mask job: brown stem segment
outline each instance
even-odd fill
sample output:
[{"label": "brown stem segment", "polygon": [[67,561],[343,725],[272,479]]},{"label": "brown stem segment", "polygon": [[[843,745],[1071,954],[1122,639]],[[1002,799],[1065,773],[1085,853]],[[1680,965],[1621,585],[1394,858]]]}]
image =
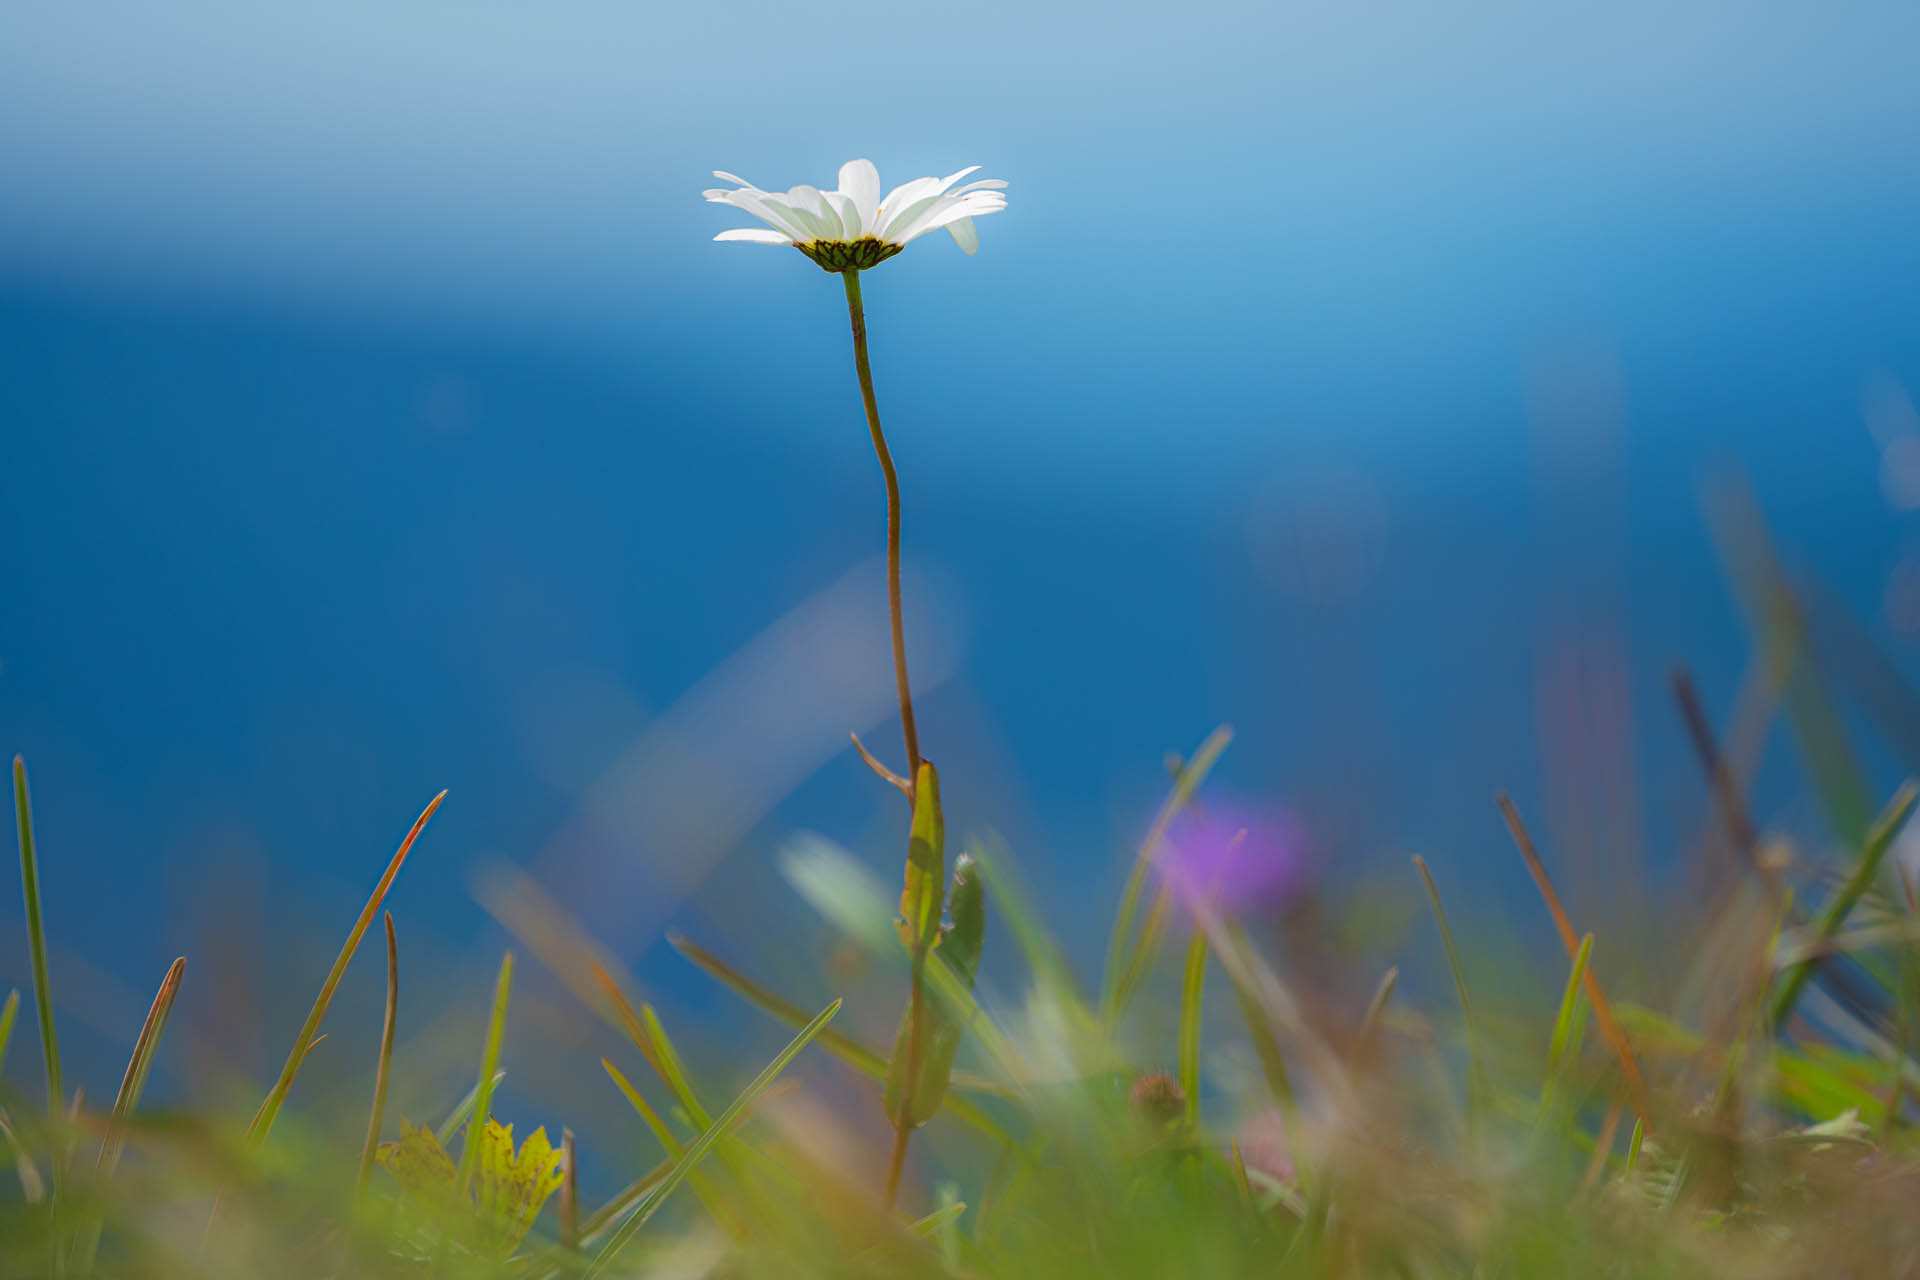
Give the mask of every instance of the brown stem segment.
[{"label": "brown stem segment", "polygon": [[[893,660],[904,742],[908,759],[906,779],[917,778],[921,759],[909,683],[903,625],[900,554],[901,503],[896,469],[881,427],[869,363],[866,328],[858,270],[842,271],[851,324],[856,367],[873,446],[883,473],[887,500],[887,581],[890,612]],[[907,790],[910,804],[914,798],[911,785]]]}]

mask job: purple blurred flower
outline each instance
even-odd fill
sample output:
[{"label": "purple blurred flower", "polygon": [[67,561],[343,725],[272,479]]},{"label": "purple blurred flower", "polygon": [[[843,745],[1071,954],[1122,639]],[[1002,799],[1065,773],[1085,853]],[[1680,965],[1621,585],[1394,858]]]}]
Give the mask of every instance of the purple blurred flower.
[{"label": "purple blurred flower", "polygon": [[1176,816],[1156,856],[1156,865],[1167,891],[1190,911],[1200,909],[1232,915],[1275,910],[1285,906],[1305,883],[1308,873],[1305,832],[1299,820],[1286,810],[1190,805]]}]

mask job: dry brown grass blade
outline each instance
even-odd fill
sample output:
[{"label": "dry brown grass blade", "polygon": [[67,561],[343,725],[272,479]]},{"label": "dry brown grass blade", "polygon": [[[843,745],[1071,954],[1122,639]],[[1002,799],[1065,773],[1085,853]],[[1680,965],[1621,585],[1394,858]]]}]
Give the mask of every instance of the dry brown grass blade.
[{"label": "dry brown grass blade", "polygon": [[393,919],[391,912],[385,912],[384,919],[388,965],[387,995],[372,1107],[357,1177],[356,1190],[363,1189],[371,1171],[382,1131],[397,1018],[398,980],[397,945]]},{"label": "dry brown grass blade", "polygon": [[1683,668],[1675,668],[1670,677],[1673,694],[1696,754],[1712,788],[1732,845],[1750,870],[1760,875],[1771,891],[1777,891],[1777,877],[1761,857],[1759,836],[1741,794],[1740,785],[1720,748],[1712,726],[1689,673]]},{"label": "dry brown grass blade", "polygon": [[[1620,1061],[1632,1107],[1646,1134],[1654,1134],[1644,1077],[1630,1043],[1615,1021],[1593,967],[1589,964],[1583,983],[1601,1034]],[[1570,959],[1578,954],[1579,938],[1554,888],[1532,839],[1510,797],[1502,793],[1495,798],[1511,835],[1550,913]]]},{"label": "dry brown grass blade", "polygon": [[569,1252],[578,1253],[581,1231],[575,1138],[572,1129],[562,1129],[562,1141],[564,1176],[560,1191],[558,1210],[560,1247]]}]

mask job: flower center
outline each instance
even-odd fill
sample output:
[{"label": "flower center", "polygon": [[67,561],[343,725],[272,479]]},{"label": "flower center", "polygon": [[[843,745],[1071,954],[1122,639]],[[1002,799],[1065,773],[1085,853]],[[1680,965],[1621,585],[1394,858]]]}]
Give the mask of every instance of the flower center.
[{"label": "flower center", "polygon": [[864,236],[851,241],[839,240],[819,240],[795,246],[828,273],[841,273],[851,270],[866,270],[901,252],[904,246],[885,242],[873,236]]}]

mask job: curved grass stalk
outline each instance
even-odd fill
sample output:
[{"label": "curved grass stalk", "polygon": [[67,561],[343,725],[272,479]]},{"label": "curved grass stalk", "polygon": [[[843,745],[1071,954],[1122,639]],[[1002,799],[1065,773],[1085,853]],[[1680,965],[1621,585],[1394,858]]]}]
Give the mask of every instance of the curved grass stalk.
[{"label": "curved grass stalk", "polygon": [[667,1175],[633,1206],[585,1271],[586,1280],[601,1276],[640,1232],[663,1203],[762,1092],[770,1086],[780,1073],[838,1012],[842,1002],[837,999],[825,1008],[779,1053],[713,1123],[688,1145]]}]

